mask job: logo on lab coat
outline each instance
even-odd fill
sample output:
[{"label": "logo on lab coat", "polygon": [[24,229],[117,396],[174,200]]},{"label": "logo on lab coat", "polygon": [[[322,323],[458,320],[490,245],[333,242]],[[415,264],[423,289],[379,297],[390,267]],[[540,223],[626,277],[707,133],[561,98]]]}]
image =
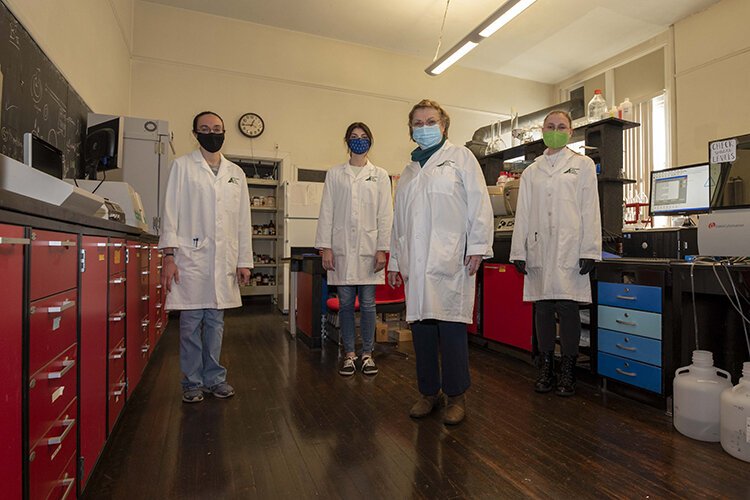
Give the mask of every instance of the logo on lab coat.
[{"label": "logo on lab coat", "polygon": [[578,175],[580,168],[575,167],[571,167],[562,173],[567,174],[569,173],[574,175]]},{"label": "logo on lab coat", "polygon": [[239,179],[235,177],[230,177],[228,181],[228,183],[233,184],[239,184]]},{"label": "logo on lab coat", "polygon": [[451,166],[455,165],[455,161],[453,160],[447,160],[435,166],[438,167],[442,167],[447,165]]}]

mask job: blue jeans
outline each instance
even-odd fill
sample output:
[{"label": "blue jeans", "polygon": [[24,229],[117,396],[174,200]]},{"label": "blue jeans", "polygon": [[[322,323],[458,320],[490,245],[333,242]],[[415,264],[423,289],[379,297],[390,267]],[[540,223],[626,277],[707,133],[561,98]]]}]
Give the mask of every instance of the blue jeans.
[{"label": "blue jeans", "polygon": [[467,325],[462,323],[433,320],[414,321],[411,325],[416,360],[417,375],[419,392],[423,395],[430,396],[437,395],[441,388],[447,396],[457,396],[463,394],[471,384],[468,361],[468,344]]},{"label": "blue jeans", "polygon": [[361,320],[360,325],[363,345],[362,349],[364,353],[372,353],[374,342],[376,316],[375,293],[376,285],[358,285],[344,286],[337,286],[340,308],[340,329],[346,354],[355,351],[355,296],[359,296]]},{"label": "blue jeans", "polygon": [[195,310],[181,310],[179,319],[180,329],[180,365],[183,375],[182,384],[183,390],[195,389],[201,387],[209,388],[226,381],[226,370],[219,362],[222,344],[224,323],[224,311],[215,309],[199,309]]}]

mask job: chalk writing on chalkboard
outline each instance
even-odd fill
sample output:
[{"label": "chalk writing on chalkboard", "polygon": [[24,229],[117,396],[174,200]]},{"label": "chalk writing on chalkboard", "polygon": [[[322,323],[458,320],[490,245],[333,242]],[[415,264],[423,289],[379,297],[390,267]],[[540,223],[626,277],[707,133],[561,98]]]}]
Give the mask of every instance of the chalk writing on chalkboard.
[{"label": "chalk writing on chalkboard", "polygon": [[23,160],[23,133],[32,132],[63,151],[65,166],[64,175],[68,177],[81,176],[83,171],[81,156],[81,141],[85,135],[87,115],[91,110],[62,75],[25,29],[2,2],[0,2],[0,67],[2,71],[2,112],[0,116],[0,152],[19,161]]}]

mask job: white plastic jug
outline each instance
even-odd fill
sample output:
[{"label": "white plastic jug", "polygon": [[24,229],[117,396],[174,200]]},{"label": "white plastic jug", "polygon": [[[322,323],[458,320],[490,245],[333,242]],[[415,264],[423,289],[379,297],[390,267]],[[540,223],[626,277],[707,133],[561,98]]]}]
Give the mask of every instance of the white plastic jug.
[{"label": "white plastic jug", "polygon": [[735,387],[724,390],[721,396],[721,445],[726,452],[735,457],[750,463],[750,362],[744,362],[743,367],[743,376]]},{"label": "white plastic jug", "polygon": [[679,432],[691,438],[703,441],[716,442],[720,441],[720,404],[722,391],[732,388],[731,375],[727,372],[713,366],[713,356],[710,351],[694,350],[692,357],[693,364],[676,370],[673,386],[674,398],[673,424]]}]

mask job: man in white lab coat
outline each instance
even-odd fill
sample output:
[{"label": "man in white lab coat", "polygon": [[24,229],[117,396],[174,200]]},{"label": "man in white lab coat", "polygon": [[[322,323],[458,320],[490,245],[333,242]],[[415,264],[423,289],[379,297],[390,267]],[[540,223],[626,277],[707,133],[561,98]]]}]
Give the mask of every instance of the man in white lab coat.
[{"label": "man in white lab coat", "polygon": [[410,410],[410,416],[417,418],[425,417],[441,404],[446,394],[449,402],[443,420],[445,424],[459,424],[465,416],[465,392],[469,387],[467,324],[472,323],[476,275],[483,259],[493,256],[493,214],[485,180],[477,160],[467,148],[454,145],[447,140],[450,118],[439,104],[430,100],[424,100],[414,106],[409,116],[409,126],[412,139],[420,146],[412,152],[412,162],[404,169],[397,186],[388,279],[392,286],[398,284],[400,272],[405,284],[406,300],[406,318],[411,324],[416,357],[418,386],[421,397]]},{"label": "man in white lab coat", "polygon": [[224,139],[224,122],[218,114],[207,111],[197,114],[193,121],[193,133],[200,145],[198,149],[174,160],[167,185],[159,246],[164,252],[162,284],[167,293],[166,310],[180,310],[180,361],[182,373],[183,402],[191,403],[203,401],[203,392],[209,392],[219,399],[234,396],[234,390],[226,381],[226,369],[219,363],[224,326],[223,309],[241,307],[239,284],[248,284],[253,261],[249,196],[245,175],[240,167],[224,158],[220,152]]},{"label": "man in white lab coat", "polygon": [[543,125],[544,141],[548,148],[522,173],[510,255],[510,259],[524,276],[523,301],[535,301],[535,318],[537,342],[541,356],[540,373],[535,383],[536,392],[545,393],[555,388],[553,365],[556,331],[555,312],[559,318],[562,358],[560,378],[556,386],[556,394],[562,396],[572,396],[575,392],[574,370],[581,333],[578,303],[591,303],[590,274],[596,260],[601,260],[602,245],[600,213],[595,165],[590,158],[578,154],[565,147],[573,133],[571,119],[568,113],[554,110],[546,116]]}]

